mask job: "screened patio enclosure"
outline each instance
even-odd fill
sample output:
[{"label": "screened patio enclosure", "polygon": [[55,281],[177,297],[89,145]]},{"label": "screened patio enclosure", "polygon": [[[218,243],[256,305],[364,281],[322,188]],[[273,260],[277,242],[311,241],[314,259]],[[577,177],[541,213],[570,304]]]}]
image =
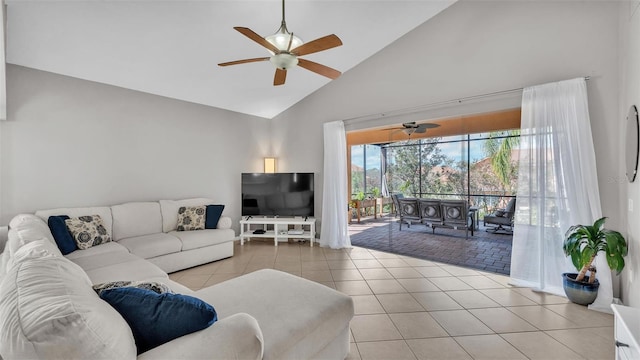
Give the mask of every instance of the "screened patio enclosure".
[{"label": "screened patio enclosure", "polygon": [[[504,208],[511,199],[516,197],[518,164],[519,122],[520,113],[518,108],[510,113],[509,121],[493,121],[492,117],[482,114],[483,122],[471,117],[455,123],[440,122],[440,127],[427,130],[426,134],[412,134],[374,129],[353,134],[347,133],[347,141],[350,195],[349,204],[350,233],[352,244],[437,261],[476,268],[505,274],[509,273],[511,250],[511,235],[486,233],[482,218],[497,208]],[[419,221],[400,229],[393,205],[389,199],[390,194],[401,194],[406,198],[453,200],[464,200],[475,209],[476,222],[474,235],[467,238],[464,231],[445,228],[430,229]]]},{"label": "screened patio enclosure", "polygon": [[515,196],[517,176],[517,145],[519,138],[519,129],[485,133],[426,138],[414,140],[408,140],[384,144],[364,144],[351,146],[351,198],[357,200],[361,200],[394,194],[401,194],[405,197],[446,199],[465,199],[478,208],[480,217],[495,207],[505,206],[509,199]]}]

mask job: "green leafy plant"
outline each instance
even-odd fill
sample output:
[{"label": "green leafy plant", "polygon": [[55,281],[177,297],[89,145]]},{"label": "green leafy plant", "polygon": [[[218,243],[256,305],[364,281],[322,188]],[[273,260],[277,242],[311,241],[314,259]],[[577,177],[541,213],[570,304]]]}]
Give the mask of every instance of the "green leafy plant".
[{"label": "green leafy plant", "polygon": [[377,187],[373,187],[371,190],[372,196],[375,198],[377,198],[381,196],[381,192],[379,188]]},{"label": "green leafy plant", "polygon": [[620,273],[625,266],[624,257],[628,252],[627,243],[623,236],[617,231],[610,230],[603,228],[607,217],[603,217],[595,221],[593,225],[575,225],[570,227],[565,234],[565,239],[563,245],[563,249],[566,256],[570,256],[573,264],[579,272],[576,281],[583,281],[587,271],[591,271],[591,276],[589,276],[589,283],[595,282],[595,268],[592,264],[597,254],[601,251],[605,251],[607,262],[610,268]]}]

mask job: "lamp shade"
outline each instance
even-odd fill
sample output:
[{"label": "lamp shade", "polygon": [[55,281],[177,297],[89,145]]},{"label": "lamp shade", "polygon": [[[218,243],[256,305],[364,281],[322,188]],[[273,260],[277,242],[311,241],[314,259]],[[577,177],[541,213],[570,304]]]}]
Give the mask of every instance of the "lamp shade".
[{"label": "lamp shade", "polygon": [[276,158],[272,157],[265,157],[264,160],[264,172],[267,173],[275,173],[276,171]]}]

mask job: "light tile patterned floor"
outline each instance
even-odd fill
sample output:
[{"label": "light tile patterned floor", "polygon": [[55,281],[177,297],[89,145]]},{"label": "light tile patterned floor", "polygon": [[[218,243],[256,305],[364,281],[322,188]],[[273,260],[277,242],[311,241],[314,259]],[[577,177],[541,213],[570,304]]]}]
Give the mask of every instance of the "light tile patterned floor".
[{"label": "light tile patterned floor", "polygon": [[323,284],[353,297],[356,314],[351,323],[351,352],[348,359],[545,359],[614,359],[613,316],[588,310],[584,307],[570,303],[565,298],[533,292],[529,289],[510,287],[506,276],[356,247],[348,250],[334,250],[317,247],[311,248],[308,243],[282,243],[276,248],[271,241],[253,240],[242,247],[236,242],[235,255],[231,258],[170,274],[172,279],[194,290],[209,286],[263,268],[277,269]]}]

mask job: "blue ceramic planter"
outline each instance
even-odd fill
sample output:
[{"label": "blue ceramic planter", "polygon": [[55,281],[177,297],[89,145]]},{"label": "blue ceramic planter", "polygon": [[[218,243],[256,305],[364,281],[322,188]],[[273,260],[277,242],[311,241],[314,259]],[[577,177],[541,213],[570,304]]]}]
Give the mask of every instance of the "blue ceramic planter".
[{"label": "blue ceramic planter", "polygon": [[599,283],[597,279],[591,284],[587,283],[589,276],[585,277],[584,282],[580,282],[574,281],[578,274],[576,273],[562,273],[563,281],[563,285],[566,296],[567,295],[568,299],[575,303],[583,305],[588,305],[594,302],[598,293]]}]

